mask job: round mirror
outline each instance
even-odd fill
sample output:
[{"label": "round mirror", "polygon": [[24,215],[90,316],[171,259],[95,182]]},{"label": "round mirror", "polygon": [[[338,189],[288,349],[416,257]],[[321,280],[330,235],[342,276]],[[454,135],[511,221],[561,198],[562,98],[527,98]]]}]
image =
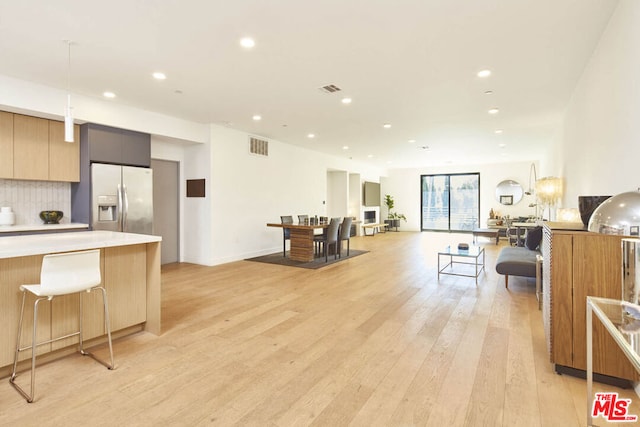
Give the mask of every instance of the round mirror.
[{"label": "round mirror", "polygon": [[496,200],[503,205],[515,205],[522,199],[523,195],[523,190],[521,185],[517,182],[513,180],[504,180],[497,185],[495,195],[496,193]]}]

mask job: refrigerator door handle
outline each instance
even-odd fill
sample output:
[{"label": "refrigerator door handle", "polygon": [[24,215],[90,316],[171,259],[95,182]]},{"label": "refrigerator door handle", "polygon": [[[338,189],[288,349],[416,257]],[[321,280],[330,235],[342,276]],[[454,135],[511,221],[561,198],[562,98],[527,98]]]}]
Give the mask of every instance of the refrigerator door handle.
[{"label": "refrigerator door handle", "polygon": [[121,184],[118,184],[117,187],[118,208],[117,219],[118,227],[119,231],[122,231],[123,213],[124,206],[123,199],[123,193]]},{"label": "refrigerator door handle", "polygon": [[127,189],[126,185],[122,184],[123,192],[122,190],[123,196],[123,203],[124,209],[123,208],[122,226],[122,230],[120,231],[127,231],[127,218],[129,205],[128,198]]}]

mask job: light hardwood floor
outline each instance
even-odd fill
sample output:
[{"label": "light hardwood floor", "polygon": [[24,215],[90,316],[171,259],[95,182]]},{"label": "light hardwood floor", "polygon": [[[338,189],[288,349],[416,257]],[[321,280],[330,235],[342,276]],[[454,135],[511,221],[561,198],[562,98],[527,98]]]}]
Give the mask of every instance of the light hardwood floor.
[{"label": "light hardwood floor", "polygon": [[[500,247],[483,239],[488,265],[477,286],[471,278],[445,276],[437,283],[437,251],[448,244],[471,240],[471,236],[442,233],[391,232],[370,237],[352,238],[351,247],[371,252],[316,271],[241,261],[215,267],[180,264],[165,266],[162,273],[163,333],[160,337],[142,332],[114,342],[117,370],[109,371],[88,358],[75,355],[38,367],[35,404],[27,404],[10,386],[6,377],[0,387],[0,425],[100,425],[343,426],[586,426],[586,381],[554,373],[548,360],[540,312],[537,308],[533,280],[513,277],[508,291],[493,266]],[[599,391],[616,391],[633,400],[632,414],[640,414],[640,399],[631,391],[597,384]],[[105,355],[104,347],[95,352]]]}]

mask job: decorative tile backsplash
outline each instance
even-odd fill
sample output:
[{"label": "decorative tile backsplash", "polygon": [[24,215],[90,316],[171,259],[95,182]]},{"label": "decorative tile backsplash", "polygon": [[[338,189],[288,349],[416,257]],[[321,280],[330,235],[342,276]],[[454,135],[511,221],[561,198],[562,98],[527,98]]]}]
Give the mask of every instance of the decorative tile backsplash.
[{"label": "decorative tile backsplash", "polygon": [[60,223],[69,223],[71,212],[71,184],[63,182],[31,181],[10,180],[0,179],[0,207],[11,207],[16,219],[15,225],[43,224],[39,217],[39,213],[44,210],[59,210],[63,212],[64,216]]}]

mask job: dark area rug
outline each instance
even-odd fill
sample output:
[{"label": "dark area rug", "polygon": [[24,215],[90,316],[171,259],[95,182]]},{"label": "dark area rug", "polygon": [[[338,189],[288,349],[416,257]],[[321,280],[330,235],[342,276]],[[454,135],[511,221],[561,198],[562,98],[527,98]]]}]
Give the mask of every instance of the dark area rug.
[{"label": "dark area rug", "polygon": [[283,257],[282,252],[246,259],[248,261],[267,263],[280,265],[297,267],[311,269],[316,269],[331,265],[341,261],[353,258],[368,252],[369,251],[363,251],[351,249],[349,256],[346,255],[346,251],[344,251],[341,258],[334,259],[334,255],[329,255],[328,262],[325,262],[325,257],[323,256],[316,257],[312,262],[304,262],[292,260],[288,257],[288,251],[287,253],[287,257]]}]

